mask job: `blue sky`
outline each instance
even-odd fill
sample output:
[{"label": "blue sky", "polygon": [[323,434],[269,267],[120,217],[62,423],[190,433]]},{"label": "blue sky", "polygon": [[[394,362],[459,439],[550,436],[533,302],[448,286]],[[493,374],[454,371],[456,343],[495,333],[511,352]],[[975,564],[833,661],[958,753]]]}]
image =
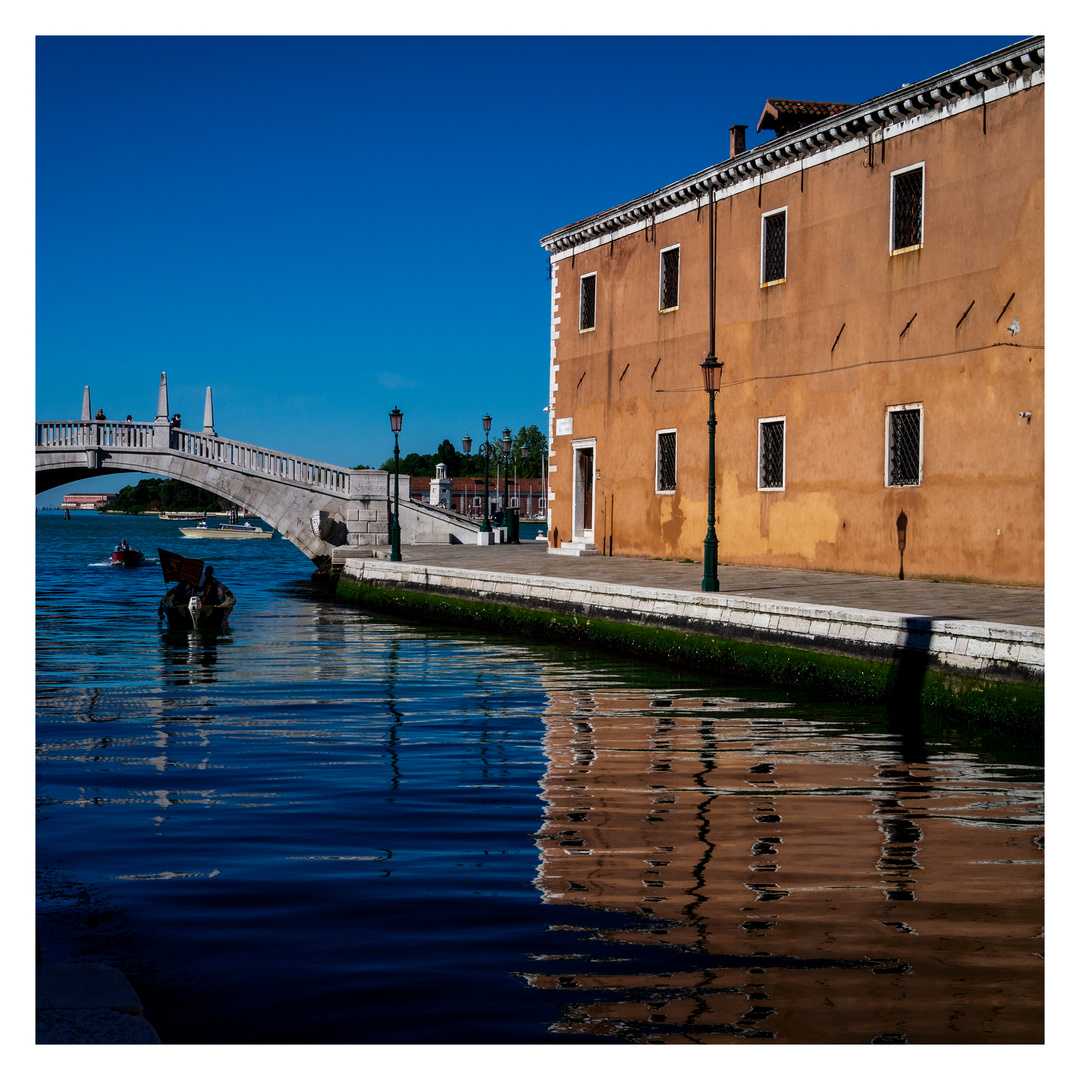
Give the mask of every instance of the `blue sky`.
[{"label": "blue sky", "polygon": [[[948,69],[1027,36],[1023,33],[979,37],[362,37],[41,36],[36,48],[36,419],[77,419],[84,385],[110,418],[153,419],[160,371],[168,373],[171,411],[181,411],[185,427],[201,428],[206,386],[213,387],[216,428],[221,435],[340,465],[380,465],[393,451],[388,411],[403,409],[402,453],[432,451],[443,438],[482,437],[480,416],[490,411],[494,429],[546,423],[550,289],[540,236],[726,159],[730,124],[746,123],[751,147],[770,138],[753,132],[767,96],[857,103]],[[113,475],[64,489],[115,490],[135,478]]]}]

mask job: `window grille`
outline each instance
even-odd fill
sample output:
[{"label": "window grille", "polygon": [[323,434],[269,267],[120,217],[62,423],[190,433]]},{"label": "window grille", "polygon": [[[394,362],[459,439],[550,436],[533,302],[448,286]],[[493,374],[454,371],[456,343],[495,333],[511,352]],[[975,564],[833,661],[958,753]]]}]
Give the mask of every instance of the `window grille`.
[{"label": "window grille", "polygon": [[781,280],[786,277],[786,210],[764,217],[762,282],[767,283]]},{"label": "window grille", "polygon": [[782,489],[784,485],[784,454],[785,420],[764,421],[759,424],[759,489]]},{"label": "window grille", "polygon": [[676,486],[676,432],[658,432],[657,439],[657,463],[656,488],[658,492],[667,492],[674,491]]},{"label": "window grille", "polygon": [[914,486],[921,484],[921,426],[922,410],[918,408],[891,410],[889,417],[888,486]]},{"label": "window grille", "polygon": [[595,329],[596,278],[595,273],[581,278],[580,285],[580,330]]},{"label": "window grille", "polygon": [[922,244],[923,172],[921,167],[893,175],[893,238],[892,249],[897,250]]},{"label": "window grille", "polygon": [[679,253],[680,249],[676,247],[662,252],[661,273],[661,309],[666,310],[678,307],[679,286]]}]

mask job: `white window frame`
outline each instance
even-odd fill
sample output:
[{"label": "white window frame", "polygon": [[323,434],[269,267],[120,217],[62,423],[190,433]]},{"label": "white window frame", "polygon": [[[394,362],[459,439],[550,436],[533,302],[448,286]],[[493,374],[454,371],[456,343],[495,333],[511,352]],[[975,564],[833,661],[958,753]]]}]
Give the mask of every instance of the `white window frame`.
[{"label": "white window frame", "polygon": [[[579,280],[579,333],[593,332],[596,328],[598,282],[596,282],[597,272],[584,273]],[[594,279],[593,300],[593,324],[587,327],[582,325],[584,313],[584,298],[583,296],[585,287],[584,282],[589,278]]]},{"label": "white window frame", "polygon": [[[658,287],[658,311],[663,312],[676,311],[679,306],[679,295],[681,291],[681,244],[676,244],[660,250]],[[676,284],[676,301],[674,306],[663,308],[664,286],[664,255],[672,250],[679,251],[679,265],[678,280]]]},{"label": "white window frame", "polygon": [[[758,423],[758,457],[757,480],[757,490],[763,492],[786,491],[786,416],[773,416],[775,417],[759,418]],[[782,480],[780,485],[776,487],[766,487],[762,485],[762,459],[763,437],[763,426],[768,423],[775,423],[778,422],[783,423],[782,458]]]},{"label": "white window frame", "polygon": [[[925,218],[926,186],[925,161],[890,172],[889,240],[890,256],[901,254],[921,249],[924,245],[925,237]],[[900,175],[916,171],[921,172],[920,222],[919,229],[920,241],[916,244],[900,248],[896,248],[895,237],[895,201],[896,179]]]},{"label": "white window frame", "polygon": [[[910,403],[887,407],[885,422],[885,442],[884,483],[885,487],[891,488],[921,487],[923,482],[923,471],[925,426],[924,403]],[[890,461],[892,454],[892,415],[896,412],[919,411],[919,452],[918,479],[916,483],[894,484],[890,482]]]},{"label": "white window frame", "polygon": [[[762,288],[780,284],[786,281],[787,272],[788,240],[788,226],[787,215],[788,207],[784,206],[762,214],[761,219],[760,272],[760,283]],[[766,235],[766,219],[774,217],[780,214],[784,214],[784,265],[781,277],[766,279],[765,273],[766,251],[765,239]]]},{"label": "white window frame", "polygon": [[[666,429],[657,429],[655,433],[655,462],[654,485],[655,495],[668,495],[676,493],[677,483],[678,449],[677,428],[668,428]],[[670,488],[661,488],[660,483],[660,435],[675,435],[675,458],[674,465],[675,485]]]}]

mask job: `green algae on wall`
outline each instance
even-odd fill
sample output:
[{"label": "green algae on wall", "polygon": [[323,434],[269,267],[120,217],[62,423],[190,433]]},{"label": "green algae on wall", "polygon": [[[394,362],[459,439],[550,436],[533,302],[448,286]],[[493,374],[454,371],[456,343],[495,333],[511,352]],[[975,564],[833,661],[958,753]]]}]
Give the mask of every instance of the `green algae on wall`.
[{"label": "green algae on wall", "polygon": [[1042,684],[1008,683],[944,673],[912,664],[857,658],[785,646],[733,640],[670,628],[567,614],[509,604],[470,600],[438,593],[365,585],[340,577],[334,595],[350,604],[412,620],[465,627],[475,632],[530,637],[627,653],[647,660],[695,668],[755,682],[781,686],[791,692],[850,702],[925,707],[982,721],[1004,728],[1042,728],[1045,698]]}]

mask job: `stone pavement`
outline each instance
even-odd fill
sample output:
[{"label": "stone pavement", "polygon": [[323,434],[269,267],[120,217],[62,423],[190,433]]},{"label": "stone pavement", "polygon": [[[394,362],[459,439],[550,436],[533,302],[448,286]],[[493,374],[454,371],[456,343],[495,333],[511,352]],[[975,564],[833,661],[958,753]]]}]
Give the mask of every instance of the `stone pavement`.
[{"label": "stone pavement", "polygon": [[[1044,589],[913,579],[885,578],[835,572],[721,565],[718,571],[720,594],[882,612],[902,613],[937,620],[965,620],[1044,628]],[[563,578],[701,593],[702,564],[634,557],[564,556],[549,554],[544,541],[524,541],[518,545],[403,545],[402,562],[553,578]],[[348,549],[340,549],[335,564],[347,557]],[[378,556],[388,557],[389,549],[379,549]]]},{"label": "stone pavement", "polygon": [[160,1038],[145,1018],[141,1001],[120,971],[103,963],[36,964],[36,1044],[160,1044]]}]

